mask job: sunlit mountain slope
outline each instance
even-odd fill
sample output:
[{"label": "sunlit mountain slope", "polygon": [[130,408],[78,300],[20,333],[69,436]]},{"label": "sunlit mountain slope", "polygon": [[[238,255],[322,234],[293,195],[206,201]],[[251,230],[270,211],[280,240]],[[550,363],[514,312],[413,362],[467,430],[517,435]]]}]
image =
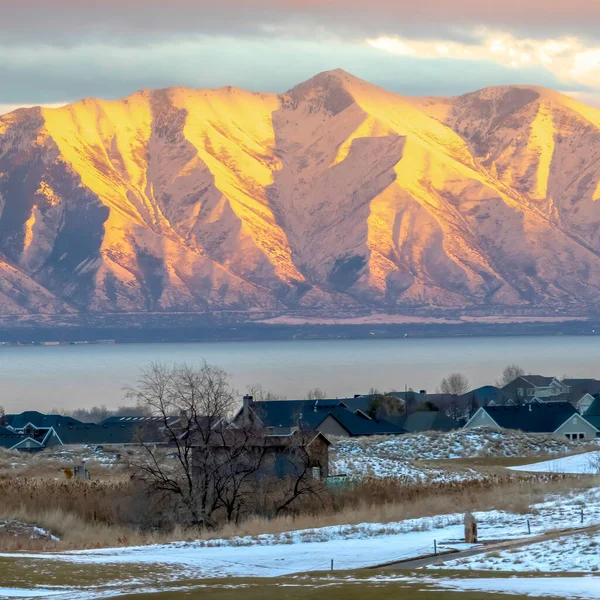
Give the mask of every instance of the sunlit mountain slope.
[{"label": "sunlit mountain slope", "polygon": [[521,86],[486,89],[456,98],[408,98],[377,88],[342,71],[325,72],[280,96],[233,89],[141,91],[120,101],[84,100],[60,109],[23,109],[0,117],[0,306],[6,313],[234,311],[266,310],[280,313],[313,309],[333,315],[340,309],[375,309],[388,312],[481,309],[489,313],[534,309],[543,314],[565,311],[587,314],[595,309],[600,277],[600,112],[550,90]]}]

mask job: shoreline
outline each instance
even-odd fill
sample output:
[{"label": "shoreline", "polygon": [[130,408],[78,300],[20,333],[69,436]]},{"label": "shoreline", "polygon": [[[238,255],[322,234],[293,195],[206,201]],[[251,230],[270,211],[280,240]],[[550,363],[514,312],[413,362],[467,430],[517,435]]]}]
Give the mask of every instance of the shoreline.
[{"label": "shoreline", "polygon": [[600,320],[587,319],[572,317],[567,320],[551,317],[514,317],[506,321],[501,317],[485,317],[478,319],[425,321],[418,319],[393,323],[385,322],[364,322],[360,316],[361,321],[350,319],[319,321],[284,321],[274,320],[254,322],[221,324],[195,323],[177,323],[168,319],[133,324],[127,323],[118,323],[113,326],[89,324],[34,324],[5,327],[0,321],[0,347],[53,346],[75,345],[79,346],[148,343],[240,342],[265,341],[381,339],[426,338],[564,336],[592,336],[600,334]]}]

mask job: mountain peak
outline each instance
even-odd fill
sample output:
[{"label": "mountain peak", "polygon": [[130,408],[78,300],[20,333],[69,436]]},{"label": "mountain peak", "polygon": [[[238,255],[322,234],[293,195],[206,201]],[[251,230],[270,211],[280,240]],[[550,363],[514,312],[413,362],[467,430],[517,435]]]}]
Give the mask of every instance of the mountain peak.
[{"label": "mountain peak", "polygon": [[308,101],[314,110],[318,107],[333,115],[338,114],[350,106],[355,102],[352,92],[353,85],[357,83],[364,83],[357,78],[341,69],[336,69],[322,72],[289,90],[285,95],[293,101],[296,105],[302,102]]},{"label": "mountain peak", "polygon": [[407,99],[337,69],[319,74],[282,95],[253,93],[227,86],[216,90],[175,87],[156,91],[142,90],[119,101],[86,100],[60,109],[28,109],[0,117],[0,311],[17,314],[68,311],[84,313],[206,313],[222,311],[247,319],[256,314],[308,313],[330,318],[344,311],[403,313],[427,316],[442,310],[457,314],[472,310],[482,314],[587,314],[597,303],[600,284],[600,121],[600,113],[548,89],[526,86],[502,86],[452,98]]}]

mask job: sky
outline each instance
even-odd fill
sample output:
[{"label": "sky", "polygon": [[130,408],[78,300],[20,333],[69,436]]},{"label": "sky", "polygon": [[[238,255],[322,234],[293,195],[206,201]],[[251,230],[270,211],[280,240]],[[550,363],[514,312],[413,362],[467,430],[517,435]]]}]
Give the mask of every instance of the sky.
[{"label": "sky", "polygon": [[149,0],[1,0],[0,15],[0,114],[17,107],[40,104],[56,106],[85,97],[120,98],[141,88],[159,88],[177,85],[196,87],[236,86],[255,91],[282,92],[322,71],[340,68],[368,81],[406,95],[456,95],[491,85],[523,84],[542,85],[574,96],[600,108],[600,0]]}]

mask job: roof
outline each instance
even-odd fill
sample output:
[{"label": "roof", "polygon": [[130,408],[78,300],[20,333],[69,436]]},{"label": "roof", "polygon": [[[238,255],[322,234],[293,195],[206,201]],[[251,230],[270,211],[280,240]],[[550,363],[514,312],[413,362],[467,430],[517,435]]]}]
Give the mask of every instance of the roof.
[{"label": "roof", "polygon": [[442,411],[417,411],[412,413],[393,419],[394,423],[403,428],[410,433],[429,431],[448,431],[460,428],[458,422],[447,416]]},{"label": "roof", "polygon": [[42,445],[38,442],[34,440],[29,436],[14,433],[4,428],[0,428],[9,433],[0,432],[0,448],[8,449],[9,450],[14,448],[19,445],[24,445],[24,449],[30,449],[34,450],[41,449]]},{"label": "roof", "polygon": [[596,396],[591,404],[588,408],[583,414],[584,417],[589,420],[589,417],[600,417],[600,396]]},{"label": "roof", "polygon": [[[125,423],[135,423],[140,424],[159,423],[163,423],[163,418],[154,416],[131,416],[123,415],[121,416],[112,416],[105,419],[99,423],[100,425],[118,423],[120,424]],[[171,423],[178,421],[180,417],[173,416],[168,418],[168,422]]]},{"label": "roof", "polygon": [[348,432],[352,436],[389,435],[398,435],[406,432],[403,428],[386,420],[381,419],[379,420],[364,418],[347,409],[342,407],[338,407],[323,415],[322,421],[315,426],[317,430],[325,420],[330,416],[340,423]]},{"label": "roof", "polygon": [[137,443],[142,440],[156,442],[163,441],[156,427],[147,428],[144,424],[136,422],[122,423],[82,424],[55,430],[61,442],[67,445],[85,445],[124,444]]},{"label": "roof", "polygon": [[570,387],[571,395],[575,395],[582,397],[587,393],[594,395],[600,393],[600,380],[589,378],[569,378],[562,381]]},{"label": "roof", "polygon": [[520,377],[520,378],[526,381],[535,387],[544,387],[550,385],[557,377],[552,377],[537,375],[524,375]]},{"label": "roof", "polygon": [[554,403],[534,403],[525,405],[503,406],[487,406],[480,409],[485,411],[495,422],[500,427],[506,429],[512,429],[535,433],[553,433],[573,415],[578,414],[574,406],[570,403],[552,402]]},{"label": "roof", "polygon": [[53,414],[44,414],[37,411],[26,411],[19,414],[10,414],[6,415],[6,421],[8,425],[14,429],[21,429],[25,427],[30,423],[38,428],[48,428],[53,427],[55,428],[72,425],[82,425],[82,422],[71,417]]},{"label": "roof", "polygon": [[290,427],[299,427],[303,429],[313,429],[322,422],[326,415],[333,409],[345,406],[344,401],[337,400],[285,400],[253,402],[250,407],[265,427],[273,428]]},{"label": "roof", "polygon": [[353,436],[370,435],[387,435],[405,433],[401,428],[387,421],[371,419],[367,417],[356,414],[355,410],[363,410],[358,407],[354,410],[345,403],[352,400],[326,399],[324,400],[286,400],[253,402],[250,407],[261,421],[264,427],[273,429],[297,427],[303,430],[317,430],[326,418],[331,415],[335,419]]},{"label": "roof", "polygon": [[245,434],[235,430],[228,430],[221,435],[209,438],[206,442],[199,441],[194,447],[205,447],[207,444],[209,447],[224,448],[240,443],[250,447],[256,447],[275,448],[288,447],[298,442],[308,447],[318,439],[330,447],[331,443],[322,433],[314,431],[295,431],[288,434],[264,434],[258,433],[250,437]]},{"label": "roof", "polygon": [[500,388],[492,385],[486,385],[467,392],[460,397],[464,399],[470,399],[473,397],[482,405],[488,404],[492,401],[497,404],[503,404],[510,399]]}]

